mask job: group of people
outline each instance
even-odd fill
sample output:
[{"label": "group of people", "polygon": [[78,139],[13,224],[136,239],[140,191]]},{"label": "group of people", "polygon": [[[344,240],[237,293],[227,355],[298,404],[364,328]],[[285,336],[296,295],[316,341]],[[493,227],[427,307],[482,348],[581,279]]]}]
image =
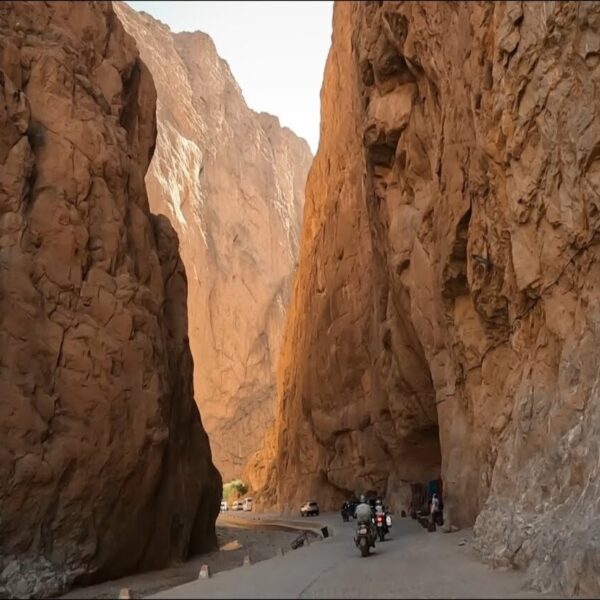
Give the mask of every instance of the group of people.
[{"label": "group of people", "polygon": [[359,524],[367,525],[371,530],[374,536],[376,535],[375,524],[374,526],[373,518],[374,514],[381,513],[385,514],[386,512],[382,500],[379,498],[376,499],[374,509],[367,499],[365,495],[361,493],[359,503],[356,508],[355,514],[358,525]]},{"label": "group of people", "polygon": [[[364,494],[361,494],[359,503],[356,508],[355,515],[358,523],[367,525],[372,529],[374,528],[373,519],[373,512],[377,513],[380,512],[385,514],[386,512],[385,508],[381,499],[379,497],[375,502],[375,506],[374,510]],[[433,493],[430,501],[429,510],[429,519],[431,523],[436,523],[441,515],[440,500],[437,493]]]}]

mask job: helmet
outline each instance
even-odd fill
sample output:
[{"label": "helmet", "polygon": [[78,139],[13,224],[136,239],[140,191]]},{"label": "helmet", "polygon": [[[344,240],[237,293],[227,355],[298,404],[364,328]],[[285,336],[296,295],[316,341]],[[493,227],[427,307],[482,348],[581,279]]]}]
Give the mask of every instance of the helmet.
[{"label": "helmet", "polygon": [[361,494],[360,497],[360,501],[361,503],[365,503],[366,502],[366,498],[364,494]]}]

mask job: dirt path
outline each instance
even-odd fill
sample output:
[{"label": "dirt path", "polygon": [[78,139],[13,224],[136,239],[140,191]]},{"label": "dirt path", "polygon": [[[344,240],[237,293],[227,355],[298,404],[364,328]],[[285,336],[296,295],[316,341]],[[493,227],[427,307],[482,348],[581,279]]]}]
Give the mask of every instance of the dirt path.
[{"label": "dirt path", "polygon": [[60,598],[103,599],[118,598],[120,588],[129,588],[135,598],[143,598],[159,592],[197,579],[201,565],[206,563],[213,574],[243,566],[244,555],[249,552],[253,564],[277,556],[280,547],[290,550],[290,544],[300,534],[275,528],[262,528],[260,523],[249,521],[245,527],[224,522],[220,518],[217,522],[217,534],[220,550],[210,553],[193,557],[183,564],[162,570],[124,577],[120,579],[82,588],[75,588]]}]

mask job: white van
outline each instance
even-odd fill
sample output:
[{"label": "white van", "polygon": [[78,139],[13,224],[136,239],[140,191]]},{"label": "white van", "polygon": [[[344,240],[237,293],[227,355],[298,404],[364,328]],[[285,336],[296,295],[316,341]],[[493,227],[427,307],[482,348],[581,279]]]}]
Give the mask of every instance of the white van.
[{"label": "white van", "polygon": [[246,498],[243,502],[243,510],[246,511],[252,511],[253,503],[253,502],[252,498]]},{"label": "white van", "polygon": [[223,500],[221,502],[221,506],[220,508],[221,512],[228,511],[228,505],[227,501]]}]

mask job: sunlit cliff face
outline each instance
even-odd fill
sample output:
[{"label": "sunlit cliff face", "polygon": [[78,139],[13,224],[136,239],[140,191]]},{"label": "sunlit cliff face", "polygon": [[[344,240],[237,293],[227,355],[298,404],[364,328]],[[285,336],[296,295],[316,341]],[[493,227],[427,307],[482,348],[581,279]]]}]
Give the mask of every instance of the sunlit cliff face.
[{"label": "sunlit cliff face", "polygon": [[182,256],[188,275],[189,288],[190,342],[194,358],[194,384],[205,427],[210,436],[215,462],[226,480],[240,476],[248,460],[261,443],[266,429],[273,423],[275,400],[275,369],[289,297],[290,281],[296,262],[299,230],[304,202],[304,185],[312,157],[306,142],[280,126],[277,117],[249,110],[227,64],[218,56],[211,38],[201,32],[173,34],[167,27],[143,13],[136,13],[122,3],[116,7],[127,29],[134,36],[157,87],[157,113],[158,135],[155,153],[146,179],[151,209],[168,216],[179,235]]},{"label": "sunlit cliff face", "polygon": [[261,500],[292,508],[312,496],[331,508],[356,490],[380,489],[397,509],[406,507],[410,483],[443,475],[447,521],[460,526],[473,525],[483,554],[498,563],[529,566],[533,582],[542,588],[566,591],[600,589],[594,565],[598,551],[598,433],[600,418],[598,391],[598,208],[599,180],[598,63],[600,10],[595,3],[337,3],[334,14],[334,35],[323,87],[321,144],[309,176],[299,264],[280,362],[278,422],[264,456],[273,459]]}]

